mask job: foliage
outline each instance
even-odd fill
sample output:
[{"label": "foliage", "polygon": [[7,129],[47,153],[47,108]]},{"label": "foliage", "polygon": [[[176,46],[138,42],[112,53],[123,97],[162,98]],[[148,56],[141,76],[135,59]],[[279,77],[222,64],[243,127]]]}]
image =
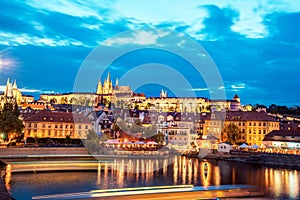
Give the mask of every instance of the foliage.
[{"label": "foliage", "polygon": [[234,144],[239,140],[241,136],[240,137],[240,132],[239,127],[232,123],[225,125],[223,129],[221,134],[222,136],[222,141],[229,142],[233,144]]},{"label": "foliage", "polygon": [[9,133],[15,133],[19,135],[21,134],[24,127],[22,120],[19,119],[20,113],[18,107],[19,106],[15,103],[16,104],[9,103],[5,103],[2,110],[0,112],[0,132],[3,133],[4,133],[5,138],[7,138]]},{"label": "foliage", "polygon": [[300,107],[298,106],[288,107],[284,105],[280,105],[272,104],[268,107],[264,105],[259,104],[255,104],[257,105],[254,105],[252,110],[257,110],[259,108],[266,108],[268,113],[277,114],[285,114],[296,115],[300,115]]},{"label": "foliage", "polygon": [[164,143],[164,137],[165,137],[163,133],[159,131],[158,134],[157,134],[153,136],[155,140],[159,145],[163,145]]},{"label": "foliage", "polygon": [[87,138],[84,142],[85,147],[87,147],[87,148],[90,152],[91,153],[98,153],[99,149],[99,141],[100,141],[98,136],[95,131],[91,130],[89,130],[87,134]]}]

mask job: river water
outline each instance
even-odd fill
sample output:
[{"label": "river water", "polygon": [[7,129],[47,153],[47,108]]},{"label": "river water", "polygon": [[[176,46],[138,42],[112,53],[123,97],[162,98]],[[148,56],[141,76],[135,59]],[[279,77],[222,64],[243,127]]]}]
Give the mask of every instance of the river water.
[{"label": "river water", "polygon": [[85,192],[96,189],[119,188],[146,186],[175,185],[188,184],[206,186],[230,184],[245,184],[258,186],[266,190],[266,196],[275,199],[300,199],[300,171],[251,165],[235,162],[208,160],[201,160],[194,158],[189,159],[185,157],[177,157],[171,160],[169,159],[123,159],[113,160],[111,164],[104,165],[101,169],[95,171],[77,172],[56,172],[22,173],[14,173],[6,178],[6,182],[7,188],[14,198],[18,200],[23,200],[30,199],[34,196],[53,194],[80,192]]}]

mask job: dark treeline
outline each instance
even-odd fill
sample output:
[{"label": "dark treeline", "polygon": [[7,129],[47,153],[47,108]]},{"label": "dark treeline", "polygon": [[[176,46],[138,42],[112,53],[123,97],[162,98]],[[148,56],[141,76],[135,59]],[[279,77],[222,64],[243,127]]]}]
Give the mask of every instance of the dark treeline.
[{"label": "dark treeline", "polygon": [[269,106],[268,107],[264,105],[257,104],[253,106],[253,110],[255,110],[259,108],[266,108],[266,109],[268,113],[277,114],[282,114],[299,115],[300,117],[300,107],[298,106],[289,107],[280,105],[272,104]]}]

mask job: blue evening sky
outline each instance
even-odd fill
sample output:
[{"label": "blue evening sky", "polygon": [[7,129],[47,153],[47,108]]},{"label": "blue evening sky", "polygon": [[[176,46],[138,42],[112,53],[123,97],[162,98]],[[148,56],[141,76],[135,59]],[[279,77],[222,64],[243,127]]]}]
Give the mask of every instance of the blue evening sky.
[{"label": "blue evening sky", "polygon": [[[209,89],[201,76],[197,76],[191,64],[184,59],[166,51],[148,48],[152,45],[164,49],[169,45],[175,44],[183,48],[186,52],[197,53],[185,38],[189,38],[196,42],[204,48],[217,67],[223,80],[227,98],[231,98],[236,93],[240,96],[243,104],[253,104],[258,103],[268,105],[272,103],[291,106],[300,104],[300,95],[299,91],[300,81],[300,4],[298,0],[275,1],[249,0],[210,0],[192,1],[170,0],[163,1],[159,0],[142,1],[138,0],[106,1],[78,0],[0,0],[0,87],[2,91],[7,78],[16,79],[19,87],[23,92],[37,96],[41,93],[54,92],[69,92],[73,90],[74,81],[82,63],[92,50],[101,45],[117,48],[126,48],[134,45],[142,50],[133,51],[119,57],[107,67],[100,64],[104,55],[99,55],[99,62],[93,60],[93,72],[97,74],[99,69],[110,71],[113,80],[120,78],[137,66],[144,65],[144,76],[148,73],[146,68],[153,63],[170,67],[186,78],[198,97],[210,97]],[[143,92],[148,96],[158,96],[161,89],[168,89],[170,94],[173,89],[189,90],[185,85],[172,76],[165,70],[156,70],[157,76],[174,81],[167,87],[157,81],[148,85],[140,85],[136,91]],[[117,35],[129,30],[138,32],[130,34],[126,37]],[[140,77],[135,73],[131,81],[136,82]],[[103,80],[107,73],[98,75]],[[86,88],[91,91],[96,88]],[[143,73],[143,69],[137,72]]]}]

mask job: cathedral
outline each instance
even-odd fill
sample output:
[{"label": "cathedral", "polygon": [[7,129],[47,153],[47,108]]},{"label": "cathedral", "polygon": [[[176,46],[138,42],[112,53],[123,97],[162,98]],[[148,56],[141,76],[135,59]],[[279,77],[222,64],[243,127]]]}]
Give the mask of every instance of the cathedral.
[{"label": "cathedral", "polygon": [[[97,86],[96,93],[98,95],[102,95],[102,94],[106,95],[113,94],[113,87],[112,82],[110,76],[110,72],[108,72],[108,74],[107,79],[105,79],[103,84],[102,86],[101,80],[99,81]],[[117,78],[115,87],[117,87],[118,83],[118,79]]]},{"label": "cathedral", "polygon": [[8,77],[7,81],[6,86],[5,86],[3,94],[0,95],[0,107],[2,108],[4,104],[8,102],[12,103],[16,103],[15,102],[19,105],[21,104],[22,100],[22,95],[20,91],[17,87],[16,80],[12,83]]}]

